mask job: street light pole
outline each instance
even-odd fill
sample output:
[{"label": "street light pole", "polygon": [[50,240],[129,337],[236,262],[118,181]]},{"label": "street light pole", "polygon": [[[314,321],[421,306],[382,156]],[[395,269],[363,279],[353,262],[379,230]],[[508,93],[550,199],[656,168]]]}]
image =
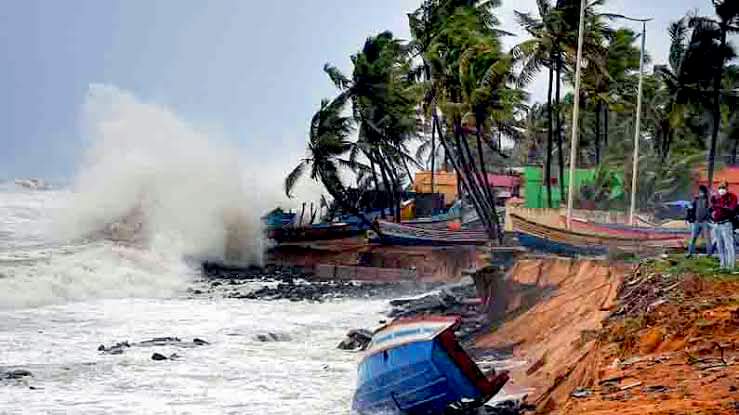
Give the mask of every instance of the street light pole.
[{"label": "street light pole", "polygon": [[570,155],[569,178],[568,190],[567,217],[566,223],[567,229],[571,228],[573,206],[574,200],[574,185],[578,139],[580,99],[580,91],[583,43],[584,39],[584,23],[585,11],[587,4],[587,0],[582,0],[580,8],[577,55],[576,64],[573,116]]},{"label": "street light pole", "polygon": [[642,32],[640,60],[640,71],[639,75],[635,130],[633,163],[631,195],[630,212],[630,225],[635,227],[636,200],[637,180],[639,156],[639,151],[642,105],[643,82],[644,64],[646,29],[646,24],[648,20],[642,20]]}]

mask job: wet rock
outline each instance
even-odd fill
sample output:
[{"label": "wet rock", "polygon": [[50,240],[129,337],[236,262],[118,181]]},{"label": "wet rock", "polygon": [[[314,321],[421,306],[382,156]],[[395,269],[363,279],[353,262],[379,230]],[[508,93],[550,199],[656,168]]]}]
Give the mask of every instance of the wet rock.
[{"label": "wet rock", "polygon": [[205,340],[199,338],[195,338],[194,340],[193,338],[193,344],[194,344],[198,346],[210,345],[210,343]]},{"label": "wet rock", "polygon": [[357,351],[361,350],[362,351],[366,349],[371,341],[373,333],[368,330],[364,329],[356,329],[348,331],[346,338],[340,342],[337,348],[341,350]]},{"label": "wet rock", "polygon": [[290,336],[285,334],[279,333],[267,332],[269,333],[259,334],[255,335],[255,340],[262,342],[286,342],[292,340]]},{"label": "wet rock", "polygon": [[127,341],[123,341],[125,342],[120,342],[108,347],[104,345],[100,345],[97,350],[105,354],[109,354],[114,355],[123,354],[125,349],[131,347]]},{"label": "wet rock", "polygon": [[181,339],[176,337],[159,337],[144,341],[136,343],[135,342],[135,346],[143,347],[152,346],[164,346],[177,345],[181,344]]},{"label": "wet rock", "polygon": [[151,357],[152,360],[159,361],[168,360],[168,357],[165,356],[159,353],[153,353]]},{"label": "wet rock", "polygon": [[21,379],[27,377],[31,377],[34,375],[30,371],[23,369],[15,369],[0,374],[0,378],[8,380],[12,380]]}]

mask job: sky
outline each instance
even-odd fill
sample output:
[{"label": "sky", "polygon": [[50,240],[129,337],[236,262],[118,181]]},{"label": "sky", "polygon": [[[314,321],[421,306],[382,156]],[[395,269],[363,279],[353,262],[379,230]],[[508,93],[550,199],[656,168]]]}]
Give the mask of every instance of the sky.
[{"label": "sky", "polygon": [[[406,13],[416,8],[421,0],[278,0],[268,1],[228,0],[205,1],[199,0],[5,0],[0,18],[0,179],[31,176],[58,179],[74,177],[87,145],[80,119],[86,95],[91,84],[108,84],[127,91],[144,101],[164,106],[192,125],[236,143],[247,159],[284,165],[284,172],[290,171],[304,152],[308,123],[320,100],[335,95],[335,89],[321,69],[328,61],[349,72],[351,68],[350,55],[360,49],[367,36],[389,29],[401,38],[409,38]],[[710,0],[608,0],[606,11],[637,17],[654,17],[648,26],[647,49],[654,62],[665,62],[669,42],[666,31],[668,24],[693,9],[706,14],[711,12]],[[505,30],[521,34],[515,23],[513,10],[535,11],[535,0],[504,0],[498,14]],[[547,90],[543,77],[529,86],[533,97],[540,100]],[[524,38],[520,36],[505,39],[507,48]],[[638,29],[632,22],[622,24]]]}]

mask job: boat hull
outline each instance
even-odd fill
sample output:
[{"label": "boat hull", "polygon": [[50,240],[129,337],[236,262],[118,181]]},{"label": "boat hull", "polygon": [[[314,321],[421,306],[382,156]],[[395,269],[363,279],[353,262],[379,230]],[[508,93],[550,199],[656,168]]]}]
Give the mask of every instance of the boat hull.
[{"label": "boat hull", "polygon": [[268,237],[273,240],[279,243],[296,242],[337,239],[350,237],[360,235],[364,230],[345,224],[340,225],[319,225],[300,227],[285,227],[274,229],[268,231]]},{"label": "boat hull", "polygon": [[[571,256],[582,255],[601,255],[612,251],[637,253],[637,252],[684,248],[686,244],[685,234],[650,233],[646,231],[630,229],[623,230],[601,227],[588,223],[588,229],[571,230],[545,225],[525,219],[517,215],[511,215],[512,224],[520,243],[531,250],[542,251]],[[609,231],[598,232],[605,229]]]},{"label": "boat hull", "polygon": [[352,404],[352,411],[362,415],[389,414],[441,414],[453,403],[466,402],[482,405],[500,390],[508,379],[507,374],[501,374],[491,379],[486,378],[456,341],[453,328],[459,320],[446,318],[428,319],[397,323],[382,332],[375,334],[367,356],[360,362],[357,388]]},{"label": "boat hull", "polygon": [[489,239],[486,233],[481,231],[465,230],[453,231],[449,230],[421,228],[417,227],[383,221],[377,221],[379,228],[382,233],[382,237],[373,231],[368,232],[370,242],[389,245],[430,246],[471,245],[483,245],[487,243]]}]

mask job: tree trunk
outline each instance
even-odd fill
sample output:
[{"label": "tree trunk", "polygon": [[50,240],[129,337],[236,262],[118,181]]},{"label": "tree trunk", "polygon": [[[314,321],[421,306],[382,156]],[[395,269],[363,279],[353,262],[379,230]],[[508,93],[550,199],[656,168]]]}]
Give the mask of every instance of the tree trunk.
[{"label": "tree trunk", "polygon": [[606,151],[608,146],[609,122],[609,112],[608,105],[605,105],[604,110],[605,115],[604,116],[604,149],[606,149]]},{"label": "tree trunk", "polygon": [[712,112],[714,122],[708,159],[708,182],[709,190],[712,188],[714,175],[716,151],[716,147],[720,126],[720,92],[722,76],[723,72],[724,60],[723,52],[726,46],[727,27],[722,22],[721,27],[721,45],[718,60],[719,60],[714,79],[713,102]]},{"label": "tree trunk", "polygon": [[[375,187],[375,190],[373,198],[373,203],[376,207],[377,201],[377,195],[379,192],[379,182],[375,164],[374,157],[371,153],[365,151],[365,156],[369,159],[372,172],[373,179]],[[385,210],[386,209],[382,208],[380,215],[382,219],[386,219]]]},{"label": "tree trunk", "polygon": [[490,238],[495,239],[497,231],[489,221],[480,203],[476,201],[472,191],[471,190],[471,185],[466,177],[463,177],[462,170],[462,166],[458,165],[451,152],[448,144],[444,137],[443,131],[441,127],[440,121],[436,115],[434,115],[434,123],[436,124],[440,142],[445,151],[446,161],[450,162],[452,166],[462,180],[460,181],[462,186],[466,189],[472,198],[474,203],[473,204],[480,219],[487,231]]},{"label": "tree trunk", "polygon": [[[484,184],[484,181],[478,169],[471,151],[467,138],[465,134],[460,120],[457,125],[458,136],[457,140],[462,143],[463,150],[465,151],[466,159],[464,162],[467,168],[468,172],[471,176],[469,180],[473,183],[472,190],[477,193],[477,197],[484,203],[486,211],[492,210],[494,207],[490,203]],[[462,156],[463,161],[465,156]]]},{"label": "tree trunk", "polygon": [[600,121],[602,109],[602,105],[600,101],[596,102],[595,116],[596,114],[595,123],[595,158],[596,166],[600,164]]},{"label": "tree trunk", "polygon": [[547,196],[547,207],[553,207],[553,203],[551,189],[551,181],[552,177],[551,172],[553,145],[553,120],[552,97],[552,91],[554,79],[554,72],[552,59],[550,59],[549,72],[548,92],[547,99],[547,111],[548,123],[547,148],[545,174],[545,181]]},{"label": "tree trunk", "polygon": [[556,87],[555,100],[556,112],[557,116],[556,120],[557,144],[558,152],[559,174],[560,199],[563,200],[565,193],[564,171],[565,167],[564,162],[564,158],[562,130],[562,120],[560,96],[562,64],[562,55],[560,51],[557,56]]},{"label": "tree trunk", "polygon": [[484,179],[484,184],[487,196],[488,197],[491,209],[491,219],[500,244],[502,242],[502,238],[500,230],[500,223],[497,215],[494,190],[491,188],[485,163],[484,154],[482,148],[482,125],[478,125],[477,130],[477,144],[480,161],[481,172]]},{"label": "tree trunk", "polygon": [[[390,198],[390,202],[391,212],[392,212],[395,205],[395,199],[390,182],[388,173],[381,154],[377,148],[374,151],[376,159],[378,163],[382,177],[386,195]],[[385,205],[383,202],[383,212],[385,209]]]},{"label": "tree trunk", "polygon": [[435,192],[435,166],[436,146],[435,141],[436,125],[432,120],[431,150],[431,194],[433,195]]}]

